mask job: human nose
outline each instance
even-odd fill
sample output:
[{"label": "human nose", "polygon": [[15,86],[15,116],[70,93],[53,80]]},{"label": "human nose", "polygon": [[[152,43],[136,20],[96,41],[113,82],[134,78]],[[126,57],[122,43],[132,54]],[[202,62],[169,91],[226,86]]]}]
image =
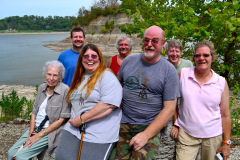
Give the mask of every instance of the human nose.
[{"label": "human nose", "polygon": [[88,60],[92,60],[93,59],[91,54],[90,56],[89,54]]},{"label": "human nose", "polygon": [[172,54],[175,55],[176,55],[177,52],[176,51],[172,51]]}]

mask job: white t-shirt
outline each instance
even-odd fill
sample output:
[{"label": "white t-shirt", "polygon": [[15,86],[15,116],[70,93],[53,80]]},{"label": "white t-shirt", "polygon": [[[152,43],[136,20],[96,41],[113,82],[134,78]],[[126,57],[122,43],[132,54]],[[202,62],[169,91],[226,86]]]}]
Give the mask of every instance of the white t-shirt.
[{"label": "white t-shirt", "polygon": [[[47,96],[45,100],[44,100],[39,108],[39,110],[37,114],[35,122],[37,127],[40,125],[40,124],[44,119],[47,114],[46,113],[46,109],[48,98],[52,95],[47,94]],[[46,121],[45,126],[44,124],[43,128],[47,128],[49,125],[49,121]]]}]

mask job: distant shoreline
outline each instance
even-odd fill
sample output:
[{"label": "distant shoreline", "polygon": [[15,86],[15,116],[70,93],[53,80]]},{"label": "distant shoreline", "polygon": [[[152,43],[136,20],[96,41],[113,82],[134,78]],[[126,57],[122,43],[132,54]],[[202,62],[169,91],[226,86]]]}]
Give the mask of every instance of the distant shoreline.
[{"label": "distant shoreline", "polygon": [[6,33],[0,33],[0,35],[17,35],[32,34],[67,34],[65,33],[69,34],[71,32],[67,31],[63,31],[65,32],[31,32],[27,33],[26,31],[26,33],[22,32],[18,32]]}]

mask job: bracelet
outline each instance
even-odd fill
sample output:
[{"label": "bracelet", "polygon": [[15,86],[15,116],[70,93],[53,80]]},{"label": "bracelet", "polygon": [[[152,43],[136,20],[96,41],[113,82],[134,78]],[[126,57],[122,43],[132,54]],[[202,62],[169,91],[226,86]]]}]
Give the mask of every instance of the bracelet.
[{"label": "bracelet", "polygon": [[43,131],[45,136],[47,136],[48,135],[46,131],[44,129]]},{"label": "bracelet", "polygon": [[85,123],[82,118],[80,114],[80,119],[82,124],[84,124]]}]

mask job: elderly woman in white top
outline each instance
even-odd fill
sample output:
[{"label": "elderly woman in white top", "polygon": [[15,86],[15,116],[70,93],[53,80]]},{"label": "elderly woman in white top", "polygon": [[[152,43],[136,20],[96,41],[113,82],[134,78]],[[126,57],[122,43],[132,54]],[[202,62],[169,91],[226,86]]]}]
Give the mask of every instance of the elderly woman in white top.
[{"label": "elderly woman in white top", "polygon": [[[48,61],[43,68],[43,74],[47,82],[40,85],[38,91],[36,99],[33,106],[33,110],[31,116],[30,127],[10,149],[8,152],[8,160],[15,159],[31,159],[39,154],[48,147],[48,151],[51,156],[54,153],[57,146],[64,125],[66,121],[66,119],[70,117],[70,107],[66,101],[67,94],[69,89],[69,87],[61,82],[64,76],[65,69],[61,62],[57,61]],[[44,119],[48,121],[39,129],[41,123]],[[47,120],[45,118],[47,114]]]}]

